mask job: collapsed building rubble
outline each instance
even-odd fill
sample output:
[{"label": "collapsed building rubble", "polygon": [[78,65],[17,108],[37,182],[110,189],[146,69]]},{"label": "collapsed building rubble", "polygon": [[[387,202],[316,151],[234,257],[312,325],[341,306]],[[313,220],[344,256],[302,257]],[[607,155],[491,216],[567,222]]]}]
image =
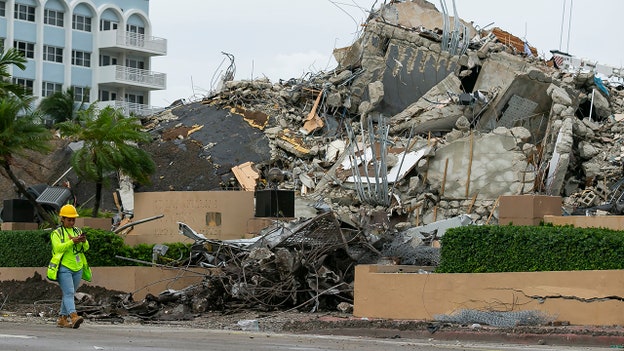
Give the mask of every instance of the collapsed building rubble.
[{"label": "collapsed building rubble", "polygon": [[[524,41],[499,28],[478,29],[423,0],[385,3],[370,15],[359,38],[350,46],[333,51],[339,66],[329,72],[320,72],[273,83],[266,79],[234,81],[234,57],[226,53],[232,64],[218,91],[195,102],[175,106],[143,120],[144,125],[156,138],[149,147],[153,154],[177,153],[160,166],[152,184],[135,191],[241,189],[248,191],[270,186],[269,171],[277,168],[284,172],[279,187],[297,192],[297,197],[309,200],[322,214],[267,228],[256,238],[232,242],[209,240],[186,228],[183,232],[195,241],[191,256],[183,264],[217,271],[206,275],[203,283],[183,291],[168,291],[140,302],[122,301],[124,309],[149,318],[159,313],[163,303],[185,301],[181,314],[217,308],[298,306],[314,309],[351,301],[352,268],[354,264],[387,261],[435,267],[439,259],[438,244],[447,220],[455,225],[495,224],[497,200],[502,195],[541,194],[563,196],[565,214],[623,214],[624,94],[618,70],[606,76],[567,59],[565,66],[538,56],[536,48],[524,49]],[[198,171],[201,165],[211,165],[186,184],[160,173],[171,167],[173,174]],[[197,153],[194,166],[179,164],[175,155],[181,151]]]},{"label": "collapsed building rubble", "polygon": [[[207,107],[231,112],[230,118],[242,117],[248,128],[264,131],[261,139],[270,149],[265,160],[253,155],[253,165],[261,176],[268,168],[279,167],[288,175],[283,187],[298,190],[300,195],[324,202],[334,210],[343,221],[375,231],[380,224],[388,229],[403,221],[418,226],[463,214],[470,216],[476,224],[496,223],[495,204],[500,195],[534,194],[563,195],[567,214],[578,208],[597,206],[608,198],[599,194],[590,202],[583,192],[608,189],[619,180],[622,167],[620,144],[623,101],[620,85],[602,84],[596,72],[557,68],[552,61],[538,57],[536,49],[522,50],[524,41],[499,28],[487,31],[448,17],[448,9],[441,12],[425,1],[386,3],[370,16],[360,37],[351,46],[335,50],[338,67],[330,72],[321,72],[274,83],[264,79],[249,81],[228,80],[219,92],[206,97],[200,102],[176,108],[151,118],[152,124],[164,115],[175,118],[173,123],[185,123],[183,116],[191,112],[198,115]],[[211,149],[210,161],[219,161],[218,140],[203,140]],[[380,199],[362,191],[378,181],[377,188],[384,191]],[[405,156],[422,151],[422,156],[411,161]],[[362,157],[357,167],[345,160]],[[223,173],[223,183],[232,178],[231,174]],[[462,29],[458,37],[451,24]],[[387,177],[400,170],[401,174],[395,178]],[[221,160],[229,169],[237,166]],[[466,48],[466,34],[472,38]]]},{"label": "collapsed building rubble", "polygon": [[[203,275],[201,282],[179,290],[167,290],[156,296],[149,294],[141,301],[133,301],[131,293],[119,296],[107,318],[117,318],[119,314],[128,314],[144,319],[186,319],[193,315],[211,310],[233,311],[239,309],[253,309],[265,311],[295,308],[308,311],[329,310],[349,308],[353,301],[354,266],[358,264],[380,262],[386,259],[404,259],[405,263],[435,266],[439,261],[439,253],[433,242],[437,236],[412,228],[392,237],[378,238],[374,240],[364,237],[362,231],[339,221],[333,212],[327,211],[309,219],[277,223],[264,229],[262,234],[253,238],[221,241],[207,238],[182,222],[178,222],[180,234],[193,239],[189,256],[164,265],[156,263],[159,256],[167,252],[167,245],[155,245],[152,264],[173,269],[192,269],[191,273]],[[102,319],[107,317],[102,310],[86,304],[82,311]],[[411,238],[408,246],[397,238]],[[445,224],[438,228],[442,231],[453,224]],[[394,257],[381,257],[391,252]]]},{"label": "collapsed building rubble", "polygon": [[[314,218],[267,227],[264,234],[250,239],[220,241],[208,239],[184,223],[179,222],[179,233],[194,240],[189,257],[185,257],[176,262],[168,263],[166,267],[194,267],[194,273],[201,274],[200,269],[205,268],[202,282],[178,291],[167,290],[157,296],[147,295],[142,301],[134,302],[131,295],[120,296],[115,308],[144,319],[162,319],[165,311],[170,319],[172,312],[166,308],[174,304],[177,311],[175,319],[211,310],[255,309],[269,311],[281,308],[296,308],[314,311],[321,309],[335,309],[340,303],[353,303],[354,265],[360,262],[375,262],[379,252],[364,239],[359,231],[341,224],[332,212],[325,212]],[[158,244],[155,248],[154,260],[168,249]]]}]

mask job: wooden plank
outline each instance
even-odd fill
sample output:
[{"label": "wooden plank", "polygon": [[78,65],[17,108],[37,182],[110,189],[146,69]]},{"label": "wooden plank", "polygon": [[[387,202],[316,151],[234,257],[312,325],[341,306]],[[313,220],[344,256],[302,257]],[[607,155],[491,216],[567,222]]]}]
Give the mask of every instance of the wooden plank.
[{"label": "wooden plank", "polygon": [[478,195],[478,192],[473,195],[472,200],[467,210],[467,214],[471,213],[472,209],[473,206],[475,202]]},{"label": "wooden plank", "polygon": [[449,161],[447,157],[445,160],[445,165],[443,177],[440,194],[440,196],[443,196],[444,194],[446,180]]},{"label": "wooden plank", "polygon": [[243,190],[248,191],[255,191],[256,183],[259,178],[259,175],[255,169],[253,168],[254,164],[253,162],[247,162],[237,166],[232,167],[232,171]]},{"label": "wooden plank", "polygon": [[496,208],[497,207],[500,200],[500,196],[498,196],[498,197],[493,205],[493,206],[489,215],[487,219],[485,225],[489,224],[489,222]]},{"label": "wooden plank", "polygon": [[304,120],[304,126],[299,130],[306,135],[318,129],[323,127],[324,123],[322,119],[317,115],[317,110],[321,99],[323,95],[323,89],[318,95],[312,108],[312,109],[308,115]]}]

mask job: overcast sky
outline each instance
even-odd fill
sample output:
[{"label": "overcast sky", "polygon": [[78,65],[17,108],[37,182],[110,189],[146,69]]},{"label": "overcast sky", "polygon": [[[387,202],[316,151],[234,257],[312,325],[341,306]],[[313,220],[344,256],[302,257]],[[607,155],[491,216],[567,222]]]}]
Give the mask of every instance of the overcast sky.
[{"label": "overcast sky", "polygon": [[[375,0],[198,0],[181,0],[172,5],[171,0],[150,0],[150,15],[154,36],[168,39],[168,56],[152,58],[152,71],[167,73],[167,90],[152,92],[152,105],[164,107],[181,98],[201,97],[214,88],[219,76],[230,64],[221,51],[235,55],[236,81],[267,76],[273,83],[280,79],[301,78],[305,73],[333,69],[336,65],[331,53],[334,48],[348,46],[356,39]],[[459,17],[482,27],[494,22],[489,28],[496,26],[527,40],[547,59],[551,58],[550,49],[560,49],[575,56],[618,67],[624,65],[624,42],[621,38],[624,4],[623,0],[535,0],[513,1],[489,0],[455,0]],[[447,6],[452,13],[453,0],[446,0]],[[432,2],[440,10],[440,0]]]}]

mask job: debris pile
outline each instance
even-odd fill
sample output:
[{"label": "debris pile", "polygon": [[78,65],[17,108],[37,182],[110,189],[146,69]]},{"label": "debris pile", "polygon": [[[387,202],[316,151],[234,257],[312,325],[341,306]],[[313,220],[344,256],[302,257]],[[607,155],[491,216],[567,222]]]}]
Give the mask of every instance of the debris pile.
[{"label": "debris pile", "polygon": [[245,247],[245,253],[231,256],[227,262],[222,261],[223,268],[221,274],[210,276],[208,280],[211,284],[223,286],[236,305],[229,301],[225,301],[229,306],[228,310],[238,307],[271,310],[296,306],[314,311],[320,308],[333,308],[342,301],[352,302],[353,267],[355,260],[349,254],[349,242],[356,239],[343,231],[333,213],[328,212],[317,217],[289,226],[279,226],[272,228],[264,235],[258,237]]},{"label": "debris pile", "polygon": [[[221,188],[253,190],[254,185],[238,177],[242,169],[257,171],[255,189],[273,186],[274,169],[282,170],[280,188],[297,192],[297,199],[313,206],[317,215],[269,228],[252,241],[210,241],[181,224],[181,232],[195,240],[192,256],[183,264],[215,269],[200,285],[147,300],[134,307],[153,313],[153,302],[184,301],[191,312],[217,308],[253,307],[262,309],[304,307],[313,310],[351,301],[353,265],[360,263],[383,262],[433,266],[438,264],[440,240],[447,228],[461,225],[497,223],[497,202],[501,195],[539,194],[564,196],[564,212],[571,214],[620,214],[624,209],[622,146],[624,139],[624,101],[619,70],[593,71],[558,52],[549,60],[537,56],[537,50],[503,29],[479,30],[456,17],[451,18],[445,5],[441,12],[425,0],[386,3],[370,15],[359,38],[351,46],[335,50],[336,69],[272,83],[267,79],[234,81],[232,69],[218,89],[199,101],[175,106],[143,122],[156,136],[155,146],[200,144],[198,157],[213,166],[214,173],[202,177],[217,178]],[[205,190],[172,183],[180,179],[162,177],[145,191],[178,189]]]},{"label": "debris pile", "polygon": [[[221,90],[208,95],[201,101],[173,108],[151,118],[146,124],[165,130],[169,126],[186,124],[184,116],[194,115],[193,124],[212,123],[213,111],[227,111],[229,120],[239,121],[241,128],[261,130],[259,145],[266,145],[268,153],[237,154],[237,161],[252,161],[262,183],[268,169],[278,167],[288,174],[282,188],[297,190],[299,197],[326,204],[345,222],[374,235],[395,229],[398,223],[419,226],[465,214],[477,224],[496,223],[496,199],[502,195],[536,194],[565,196],[565,210],[569,213],[611,202],[622,173],[622,85],[596,72],[569,65],[558,69],[554,57],[547,61],[539,57],[535,48],[524,50],[523,41],[501,29],[479,30],[424,1],[386,3],[370,16],[359,39],[351,46],[335,50],[334,54],[339,64],[334,70],[272,83],[267,79],[248,81],[224,80]],[[229,135],[204,135],[205,159],[218,164],[222,185],[233,180],[231,154],[227,160],[216,149]],[[194,139],[196,133],[179,137]]]},{"label": "debris pile", "polygon": [[[185,301],[183,313],[219,308],[255,307],[265,309],[296,306],[316,309],[351,301],[354,264],[386,261],[435,266],[439,259],[439,240],[448,226],[497,223],[496,207],[500,196],[528,194],[561,195],[564,199],[564,214],[621,214],[624,210],[624,148],[624,86],[620,70],[596,71],[556,52],[550,60],[538,56],[537,50],[501,28],[478,29],[423,0],[385,3],[370,15],[359,38],[350,46],[333,51],[339,66],[329,72],[320,72],[273,83],[266,79],[234,81],[234,56],[227,53],[232,65],[219,88],[199,101],[178,105],[143,120],[144,125],[156,138],[149,147],[152,152],[194,152],[193,168],[173,158],[160,166],[151,184],[135,191],[252,189],[236,175],[242,164],[257,171],[256,190],[270,186],[269,170],[283,170],[281,189],[296,191],[297,201],[307,202],[317,214],[266,229],[252,241],[210,241],[183,225],[181,231],[195,240],[192,256],[184,264],[209,269],[203,283],[183,291],[170,291],[139,303],[124,302],[124,307],[140,315],[154,316],[165,302]],[[204,168],[187,185],[181,174]]]},{"label": "debris pile", "polygon": [[[354,265],[369,258],[377,259],[377,251],[367,245],[360,232],[343,228],[332,212],[327,212],[314,218],[267,227],[263,235],[250,239],[222,241],[208,239],[184,223],[179,222],[180,233],[194,240],[190,256],[167,265],[171,267],[202,267],[208,269],[201,283],[177,291],[167,290],[157,296],[149,295],[142,301],[134,302],[131,295],[121,296],[116,306],[135,316],[146,319],[158,319],[167,318],[186,319],[190,315],[216,310],[235,311],[241,309],[253,309],[267,311],[279,309],[296,308],[313,312],[320,310],[335,310],[342,302],[352,306],[353,298]],[[162,245],[154,250],[164,251]],[[170,310],[169,306],[174,306],[175,313]]]}]

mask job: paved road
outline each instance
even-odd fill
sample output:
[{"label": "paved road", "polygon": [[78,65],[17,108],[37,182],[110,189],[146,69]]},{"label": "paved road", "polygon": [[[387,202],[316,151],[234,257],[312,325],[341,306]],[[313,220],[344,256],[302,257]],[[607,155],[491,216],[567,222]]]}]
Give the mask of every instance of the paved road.
[{"label": "paved road", "polygon": [[467,350],[482,351],[524,351],[528,350],[549,351],[572,350],[605,350],[605,348],[532,346],[449,342],[431,340],[383,339],[336,336],[275,334],[258,332],[226,331],[162,326],[83,324],[80,329],[59,329],[53,324],[41,324],[33,325],[21,322],[0,322],[0,351],[12,350],[21,351],[31,350],[46,351],[58,350],[69,351],[99,350],[110,351],[173,351],[177,350],[194,351],[237,351],[241,350],[268,351],[295,350],[300,351],[333,350],[391,351],[396,350],[449,351]]}]

